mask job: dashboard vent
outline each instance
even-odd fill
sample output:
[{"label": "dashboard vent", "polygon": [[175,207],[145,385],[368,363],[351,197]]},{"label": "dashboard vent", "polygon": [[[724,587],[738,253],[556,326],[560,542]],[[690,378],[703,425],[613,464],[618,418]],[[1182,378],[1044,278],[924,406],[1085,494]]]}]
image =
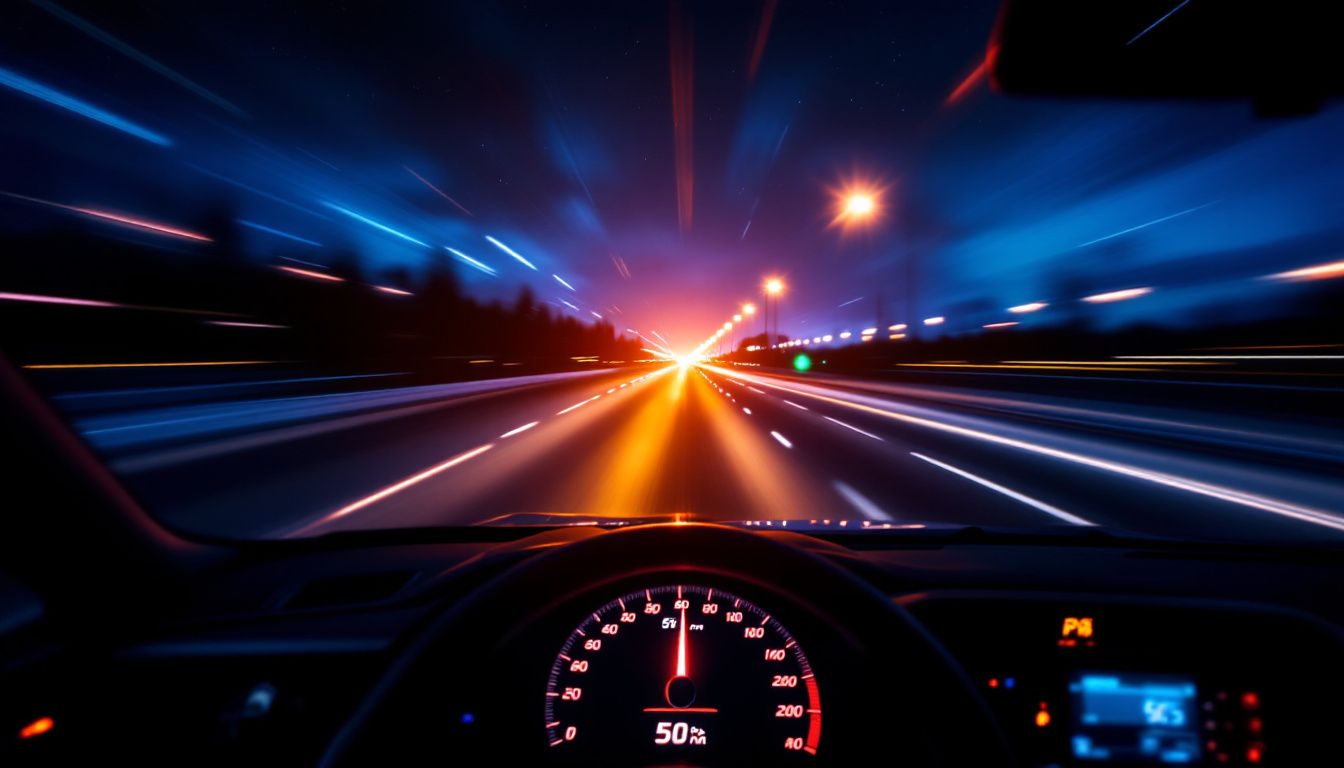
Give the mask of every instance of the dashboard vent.
[{"label": "dashboard vent", "polygon": [[393,571],[337,576],[319,579],[307,583],[285,601],[283,608],[290,610],[300,610],[346,606],[377,602],[392,598],[415,577],[417,571]]}]

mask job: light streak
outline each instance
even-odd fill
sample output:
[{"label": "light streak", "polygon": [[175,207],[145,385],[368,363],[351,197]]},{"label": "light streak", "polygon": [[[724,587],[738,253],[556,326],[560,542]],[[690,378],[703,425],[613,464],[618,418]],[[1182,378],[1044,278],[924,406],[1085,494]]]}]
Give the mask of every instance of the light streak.
[{"label": "light streak", "polygon": [[1153,289],[1150,287],[1140,287],[1136,288],[1124,289],[1096,294],[1084,297],[1081,300],[1088,303],[1109,303],[1128,300],[1141,297],[1152,293]]},{"label": "light streak", "polygon": [[403,165],[403,168],[414,177],[464,213],[474,218],[473,214],[463,206],[408,166]]},{"label": "light streak", "polygon": [[592,397],[570,406],[556,413],[556,415],[564,415],[600,398],[602,395],[594,395]]},{"label": "light streak", "polygon": [[1095,524],[1059,509],[1053,506],[1000,485],[964,470],[916,452],[910,452],[912,456],[985,487],[1072,524],[1077,525],[1090,526]]},{"label": "light streak", "polygon": [[1151,24],[1138,33],[1126,42],[1126,46],[1131,45],[1143,37],[1149,32],[1188,4],[1191,0],[1180,0],[1182,1]]},{"label": "light streak", "polygon": [[48,206],[94,218],[150,232],[201,242],[212,242],[211,238],[204,235],[136,217],[95,209],[73,206],[15,193],[0,191],[0,195]]},{"label": "light streak", "polygon": [[284,329],[288,326],[274,324],[254,322],[209,320],[204,322],[210,325],[225,327],[247,328],[254,329]]},{"label": "light streak", "polygon": [[321,247],[321,243],[247,220],[239,219],[236,222],[246,227],[259,231],[291,240],[312,246]]},{"label": "light streak", "polygon": [[212,367],[274,364],[281,361],[259,360],[242,360],[238,361],[197,361],[175,362],[119,363],[42,364],[34,364],[24,365],[23,368],[33,370],[84,369],[154,368],[175,367]]},{"label": "light streak", "polygon": [[1116,356],[1117,360],[1153,361],[1214,360],[1338,360],[1344,359],[1344,355],[1164,355],[1154,355],[1152,356]]},{"label": "light streak", "polygon": [[833,484],[834,489],[849,503],[863,515],[870,520],[892,522],[894,518],[856,490],[850,486],[837,480]]},{"label": "light streak", "polygon": [[39,83],[10,70],[0,67],[0,85],[19,92],[140,139],[164,147],[172,146],[172,140],[160,134],[82,100]]},{"label": "light streak", "polygon": [[500,439],[511,437],[531,429],[539,424],[539,421],[534,421],[509,431],[499,436]]},{"label": "light streak", "polygon": [[19,293],[0,292],[0,300],[33,303],[106,308],[125,308],[125,305],[105,301],[31,294]]},{"label": "light streak", "polygon": [[276,265],[276,269],[282,271],[301,277],[330,282],[345,282],[345,279],[339,276],[300,268],[283,265]]},{"label": "light streak", "polygon": [[386,294],[398,296],[410,296],[414,295],[412,292],[391,286],[376,285],[371,286],[376,290]]},{"label": "light streak", "polygon": [[76,15],[47,0],[30,0],[33,4],[108,46],[179,85],[237,116],[247,118],[248,114],[235,105],[149,56]]},{"label": "light streak", "polygon": [[581,310],[578,306],[564,299],[559,299],[560,302],[571,309],[576,312],[580,312]]},{"label": "light streak", "polygon": [[604,319],[603,315],[595,311],[589,310],[590,314],[596,318],[600,320]]},{"label": "light streak", "polygon": [[483,272],[492,276],[497,276],[496,270],[482,262],[454,248],[445,246],[445,250],[462,260],[469,265]]},{"label": "light streak", "polygon": [[300,535],[316,527],[327,524],[371,505],[473,458],[493,448],[493,444],[486,444],[460,454],[387,487],[375,493],[355,501],[296,531],[293,535]]},{"label": "light streak", "polygon": [[878,441],[885,442],[884,438],[849,424],[843,421],[827,416],[823,416],[826,420],[865,436]]},{"label": "light streak", "polygon": [[786,448],[793,448],[792,443],[780,433],[776,431],[771,431],[770,433],[773,438]]},{"label": "light streak", "polygon": [[348,217],[403,240],[426,248],[430,247],[427,243],[349,209],[328,201],[321,201],[324,206]]},{"label": "light streak", "polygon": [[939,316],[930,317],[923,320],[923,324],[927,326],[933,326],[942,325],[945,321],[945,317]]},{"label": "light streak", "polygon": [[[1097,458],[1040,444],[877,407],[770,382],[761,377],[752,377],[764,386],[918,426],[1031,453],[1203,496],[1296,520],[1344,531],[1344,519],[1328,512],[1272,498],[1182,476],[1148,469],[1120,462]],[[724,374],[729,372],[710,368]]]},{"label": "light streak", "polygon": [[1165,216],[1094,239],[1081,244],[1077,247],[1082,248],[1158,224],[1173,219],[1195,212],[1214,204],[1210,202]]},{"label": "light streak", "polygon": [[485,239],[530,269],[537,270],[537,267],[525,258],[492,236],[486,235]]},{"label": "light streak", "polygon": [[969,93],[980,83],[985,80],[993,66],[997,53],[997,45],[991,45],[986,51],[985,56],[977,65],[958,85],[948,96],[944,102],[944,106],[949,106],[957,103]]},{"label": "light streak", "polygon": [[1007,309],[1008,312],[1016,314],[1023,314],[1036,312],[1047,307],[1047,303],[1038,301],[1014,306]]},{"label": "light streak", "polygon": [[1270,279],[1285,280],[1312,280],[1338,278],[1344,275],[1344,260],[1342,260],[1278,273],[1266,276]]},{"label": "light streak", "polygon": [[1002,321],[1004,322],[999,322],[984,324],[981,328],[990,329],[995,329],[1013,327],[1019,325],[1019,321]]},{"label": "light streak", "polygon": [[552,276],[556,281],[564,287],[573,292],[576,292],[576,290],[573,286],[558,275],[553,273]]},{"label": "light streak", "polygon": [[837,305],[837,308],[842,308],[860,301],[866,297],[860,296]]}]

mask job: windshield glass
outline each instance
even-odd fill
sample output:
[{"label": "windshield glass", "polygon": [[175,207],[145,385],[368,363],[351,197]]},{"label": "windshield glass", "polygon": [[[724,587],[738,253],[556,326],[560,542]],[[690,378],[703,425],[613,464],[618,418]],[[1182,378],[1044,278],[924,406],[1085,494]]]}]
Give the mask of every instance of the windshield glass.
[{"label": "windshield glass", "polygon": [[671,518],[890,528],[961,526],[1081,532],[1097,528],[1187,540],[1326,541],[1344,536],[1344,434],[1339,417],[1344,294],[1344,110],[1332,102],[1307,117],[1258,118],[1248,103],[1014,98],[993,90],[986,55],[996,3],[320,3],[35,0],[10,6],[0,30],[0,341],[5,352],[159,521],[186,534],[250,538],[306,536],[351,529],[595,522]]}]

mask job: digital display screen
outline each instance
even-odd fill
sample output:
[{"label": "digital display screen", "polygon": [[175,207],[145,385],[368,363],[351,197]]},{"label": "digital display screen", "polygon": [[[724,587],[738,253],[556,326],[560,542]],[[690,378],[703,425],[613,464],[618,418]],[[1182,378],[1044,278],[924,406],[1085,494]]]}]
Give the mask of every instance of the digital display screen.
[{"label": "digital display screen", "polygon": [[1075,675],[1070,684],[1073,717],[1071,741],[1071,752],[1077,760],[1189,764],[1200,761],[1200,745],[1197,730],[1197,693],[1193,678],[1135,673],[1089,672]]}]

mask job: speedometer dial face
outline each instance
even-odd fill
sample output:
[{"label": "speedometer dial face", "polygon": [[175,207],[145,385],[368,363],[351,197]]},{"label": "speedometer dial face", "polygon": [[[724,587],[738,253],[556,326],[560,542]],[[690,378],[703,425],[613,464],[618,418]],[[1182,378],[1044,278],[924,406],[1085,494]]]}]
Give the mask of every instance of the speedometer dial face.
[{"label": "speedometer dial face", "polygon": [[624,595],[594,610],[566,639],[552,665],[546,687],[545,732],[552,756],[590,764],[724,764],[806,762],[818,753],[821,731],[821,704],[818,683],[805,653],[786,628],[765,610],[733,594],[700,586],[661,586]]}]

